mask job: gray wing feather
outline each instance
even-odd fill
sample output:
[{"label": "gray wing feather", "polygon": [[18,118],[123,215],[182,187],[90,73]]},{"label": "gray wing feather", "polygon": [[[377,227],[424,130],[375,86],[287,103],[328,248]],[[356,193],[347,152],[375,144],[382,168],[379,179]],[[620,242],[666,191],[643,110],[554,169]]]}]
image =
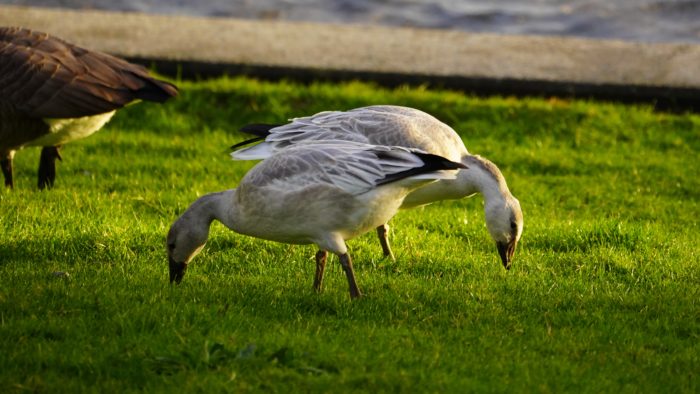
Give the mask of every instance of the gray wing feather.
[{"label": "gray wing feather", "polygon": [[342,143],[306,143],[293,146],[278,153],[261,162],[247,174],[242,183],[255,185],[260,187],[269,186],[282,191],[311,187],[333,187],[354,195],[363,193],[376,187],[387,176],[423,166],[423,161],[415,155],[409,149],[368,145],[344,142]]},{"label": "gray wing feather", "polygon": [[[375,145],[398,146],[418,149],[445,157],[458,162],[462,156],[468,153],[461,139],[454,130],[427,113],[412,108],[395,106],[369,106],[344,112],[338,111],[326,111],[311,116],[291,119],[290,123],[271,129],[270,134],[262,144],[268,145],[263,151],[272,153],[296,144],[318,141],[348,141]],[[255,151],[255,147],[243,149],[237,152],[244,153],[248,150]]]}]

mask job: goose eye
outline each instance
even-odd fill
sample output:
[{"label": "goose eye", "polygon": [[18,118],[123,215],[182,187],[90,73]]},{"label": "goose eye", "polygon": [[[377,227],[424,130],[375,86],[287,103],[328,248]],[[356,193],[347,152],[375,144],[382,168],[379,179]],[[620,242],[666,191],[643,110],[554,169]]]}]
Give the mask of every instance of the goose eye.
[{"label": "goose eye", "polygon": [[175,243],[169,243],[167,246],[169,251],[171,251],[172,252],[175,248]]},{"label": "goose eye", "polygon": [[514,230],[517,228],[517,224],[515,222],[511,222],[510,225],[511,229]]}]

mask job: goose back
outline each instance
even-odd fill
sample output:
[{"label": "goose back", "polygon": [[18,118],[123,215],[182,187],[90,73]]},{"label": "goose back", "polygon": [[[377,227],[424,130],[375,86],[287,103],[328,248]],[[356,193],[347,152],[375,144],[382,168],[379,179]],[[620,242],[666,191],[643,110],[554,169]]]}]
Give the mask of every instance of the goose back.
[{"label": "goose back", "polygon": [[[178,94],[174,85],[150,77],[147,70],[143,67],[97,51],[90,51],[47,34],[22,28],[4,27],[0,29],[0,100],[6,106],[31,117],[44,118],[74,118],[110,112],[138,99],[161,102]],[[7,107],[1,114],[7,116]]]},{"label": "goose back", "polygon": [[387,105],[377,105],[345,111],[326,111],[311,116],[292,119],[290,123],[281,126],[271,125],[254,125],[241,129],[259,136],[248,142],[254,142],[265,136],[265,141],[258,145],[240,150],[234,156],[242,159],[263,158],[273,152],[302,142],[341,140],[375,145],[400,146],[416,149],[442,156],[453,161],[460,161],[468,152],[460,137],[452,128],[425,112],[412,108]]}]

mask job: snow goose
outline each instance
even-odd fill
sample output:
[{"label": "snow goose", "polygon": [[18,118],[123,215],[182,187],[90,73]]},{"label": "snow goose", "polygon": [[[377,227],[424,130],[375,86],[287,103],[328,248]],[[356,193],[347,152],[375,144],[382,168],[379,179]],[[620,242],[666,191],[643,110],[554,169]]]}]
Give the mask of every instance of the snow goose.
[{"label": "snow goose", "polygon": [[167,245],[171,282],[180,282],[190,261],[202,248],[206,242],[211,222],[216,219],[235,232],[274,241],[295,244],[317,244],[315,290],[320,291],[328,251],[337,254],[348,281],[351,297],[359,297],[361,293],[356,284],[351,260],[345,242],[388,221],[397,211],[408,193],[421,186],[439,179],[454,178],[454,171],[445,170],[464,168],[462,164],[452,162],[442,157],[404,148],[376,146],[346,142],[330,143],[300,144],[280,152],[259,163],[244,176],[237,188],[204,196],[195,201],[172,225],[167,236]]},{"label": "snow goose", "polygon": [[38,185],[40,189],[53,186],[55,178],[55,160],[60,158],[59,147],[64,144],[91,135],[102,127],[112,116],[117,109],[135,100],[144,100],[162,102],[177,94],[177,88],[172,84],[151,78],[145,68],[103,53],[87,50],[46,34],[22,28],[0,27],[0,163],[7,187],[13,187],[12,162],[15,152],[23,147],[42,146],[38,175]]},{"label": "snow goose", "polygon": [[[401,208],[406,209],[445,199],[458,199],[478,193],[483,194],[486,226],[496,245],[503,266],[509,270],[523,227],[523,218],[519,202],[511,193],[501,172],[495,164],[481,156],[469,154],[459,135],[450,127],[429,114],[416,109],[397,106],[382,105],[359,108],[344,112],[336,111],[322,112],[312,116],[292,119],[290,123],[283,125],[252,124],[241,129],[258,137],[233,146],[232,150],[263,139],[262,143],[233,152],[233,158],[241,160],[264,159],[273,153],[302,142],[330,140],[343,140],[363,143],[400,146],[418,149],[464,164],[468,167],[459,171],[456,179],[439,181],[415,190],[406,197]],[[388,226],[384,223],[376,228],[385,256],[394,258],[387,238]]]}]

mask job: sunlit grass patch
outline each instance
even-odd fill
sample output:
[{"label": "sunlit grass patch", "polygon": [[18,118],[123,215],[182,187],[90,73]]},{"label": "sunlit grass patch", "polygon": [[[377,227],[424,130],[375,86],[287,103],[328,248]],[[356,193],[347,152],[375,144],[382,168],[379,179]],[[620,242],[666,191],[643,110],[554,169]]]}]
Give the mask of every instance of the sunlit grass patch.
[{"label": "sunlit grass patch", "polygon": [[[391,90],[364,83],[326,84],[270,83],[241,78],[182,83],[182,96],[164,105],[138,104],[120,111],[106,128],[91,138],[65,146],[55,189],[48,192],[34,190],[38,149],[21,150],[16,157],[16,189],[0,191],[0,383],[7,391],[70,392],[189,391],[444,392],[494,391],[557,392],[697,392],[700,346],[698,226],[700,186],[700,119],[697,115],[655,113],[650,107],[555,99],[475,98],[458,93],[406,87]],[[227,147],[246,138],[236,130],[251,121],[274,123],[324,110],[349,108],[380,103],[412,106],[428,111],[456,128],[472,153],[483,155],[498,164],[524,211],[525,229],[511,271],[504,271],[484,224],[482,197],[442,202],[400,213],[390,223],[395,262],[383,258],[374,232],[348,242],[364,299],[350,301],[343,272],[335,257],[330,257],[322,294],[312,291],[315,248],[274,243],[234,234],[215,222],[206,249],[194,260],[181,286],[169,286],[164,241],[171,222],[204,193],[232,188],[255,163],[230,161]]]}]

